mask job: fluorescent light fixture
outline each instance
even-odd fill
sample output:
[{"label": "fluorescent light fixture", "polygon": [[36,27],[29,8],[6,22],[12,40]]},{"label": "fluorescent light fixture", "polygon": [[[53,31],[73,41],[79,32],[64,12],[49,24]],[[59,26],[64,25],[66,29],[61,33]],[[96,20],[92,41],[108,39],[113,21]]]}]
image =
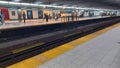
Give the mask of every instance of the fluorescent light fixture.
[{"label": "fluorescent light fixture", "polygon": [[0,1],[0,3],[5,4],[9,3],[7,2],[9,1]]},{"label": "fluorescent light fixture", "polygon": [[40,6],[37,4],[30,4],[30,6]]},{"label": "fluorescent light fixture", "polygon": [[35,2],[35,4],[40,4],[44,2],[42,2]]},{"label": "fluorescent light fixture", "polygon": [[11,0],[17,2],[22,1],[20,0]]},{"label": "fluorescent light fixture", "polygon": [[20,3],[13,2],[9,2],[9,4],[19,5]]},{"label": "fluorescent light fixture", "polygon": [[31,4],[29,3],[21,3],[19,4],[29,6]]}]

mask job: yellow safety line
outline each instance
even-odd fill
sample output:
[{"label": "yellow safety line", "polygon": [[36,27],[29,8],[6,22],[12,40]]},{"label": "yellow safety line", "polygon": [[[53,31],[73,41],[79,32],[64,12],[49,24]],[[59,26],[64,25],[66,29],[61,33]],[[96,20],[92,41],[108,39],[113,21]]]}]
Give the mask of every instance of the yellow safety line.
[{"label": "yellow safety line", "polygon": [[88,35],[84,37],[77,39],[68,43],[67,43],[55,48],[43,53],[28,59],[22,61],[7,67],[8,68],[35,68],[44,63],[50,60],[55,58],[60,55],[76,47],[76,46],[80,46],[79,45],[84,43],[102,34],[116,27],[120,26],[120,23],[116,24],[112,26],[106,28],[96,32]]}]

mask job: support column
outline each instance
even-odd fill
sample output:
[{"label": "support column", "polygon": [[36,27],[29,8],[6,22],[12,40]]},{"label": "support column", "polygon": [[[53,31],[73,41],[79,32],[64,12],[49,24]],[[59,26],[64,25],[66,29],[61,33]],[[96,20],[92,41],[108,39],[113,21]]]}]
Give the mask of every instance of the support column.
[{"label": "support column", "polygon": [[22,12],[21,8],[16,9],[18,10],[18,21],[19,23],[22,22]]}]

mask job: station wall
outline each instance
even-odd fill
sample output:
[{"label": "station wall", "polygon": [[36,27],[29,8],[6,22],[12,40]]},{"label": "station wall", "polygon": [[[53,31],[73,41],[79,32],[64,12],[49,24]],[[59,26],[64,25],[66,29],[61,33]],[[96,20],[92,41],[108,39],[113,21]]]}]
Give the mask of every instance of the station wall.
[{"label": "station wall", "polygon": [[32,11],[33,15],[33,19],[38,19],[38,10],[37,9],[33,9]]},{"label": "station wall", "polygon": [[17,10],[9,10],[9,16],[11,20],[13,19],[14,20],[18,19],[18,14]]}]

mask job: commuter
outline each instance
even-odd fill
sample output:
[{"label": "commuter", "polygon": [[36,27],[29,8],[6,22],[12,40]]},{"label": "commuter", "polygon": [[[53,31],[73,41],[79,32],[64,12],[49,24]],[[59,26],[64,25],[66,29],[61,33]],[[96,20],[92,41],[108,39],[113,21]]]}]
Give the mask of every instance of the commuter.
[{"label": "commuter", "polygon": [[59,16],[59,14],[56,14],[56,16],[55,20],[58,20]]},{"label": "commuter", "polygon": [[75,15],[74,15],[77,22],[78,15],[77,17],[77,12],[75,12]]},{"label": "commuter", "polygon": [[94,12],[92,12],[92,16],[95,16]]},{"label": "commuter", "polygon": [[46,20],[47,23],[49,18],[48,14],[45,13],[44,16]]},{"label": "commuter", "polygon": [[0,21],[2,25],[1,19],[2,21],[1,13],[0,16]]},{"label": "commuter", "polygon": [[52,18],[55,19],[55,12],[52,13]]},{"label": "commuter", "polygon": [[94,16],[94,12],[89,12],[89,16],[92,17]]},{"label": "commuter", "polygon": [[43,22],[45,19],[45,12],[43,15]]},{"label": "commuter", "polygon": [[61,17],[61,13],[58,13],[57,16],[59,20]]},{"label": "commuter", "polygon": [[61,13],[59,13],[58,15],[59,19],[61,17]]},{"label": "commuter", "polygon": [[49,19],[53,19],[52,18],[50,14],[48,15]]},{"label": "commuter", "polygon": [[4,15],[2,11],[1,10],[0,16],[0,20],[3,26],[5,24],[4,21]]},{"label": "commuter", "polygon": [[81,12],[81,13],[80,17],[84,17],[85,12]]},{"label": "commuter", "polygon": [[71,18],[72,16],[72,21],[74,21],[74,13],[72,11]]},{"label": "commuter", "polygon": [[24,24],[26,21],[26,16],[25,12],[23,12],[23,16]]},{"label": "commuter", "polygon": [[61,19],[61,13],[59,13],[58,16],[59,19]]},{"label": "commuter", "polygon": [[77,20],[79,20],[80,14],[79,10],[77,13]]}]

